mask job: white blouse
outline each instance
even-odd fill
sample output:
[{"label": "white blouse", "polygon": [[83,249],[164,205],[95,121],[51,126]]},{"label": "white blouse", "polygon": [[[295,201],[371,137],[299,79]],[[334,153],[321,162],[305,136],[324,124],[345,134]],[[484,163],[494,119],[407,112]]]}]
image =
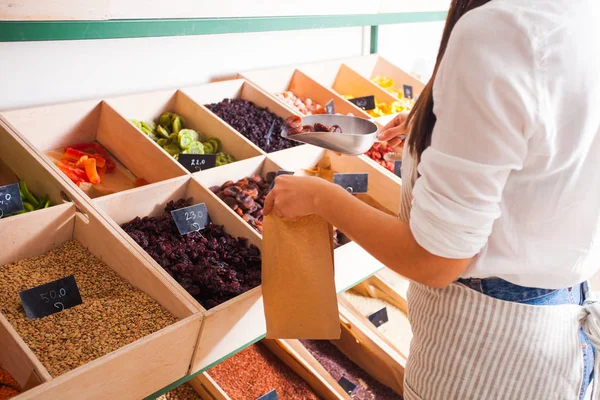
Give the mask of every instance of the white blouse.
[{"label": "white blouse", "polygon": [[[431,145],[423,154],[418,169],[420,176],[413,185],[409,226],[417,242],[431,253],[448,258],[475,258],[463,277],[498,277],[519,285],[551,289],[571,286],[590,278],[600,265],[600,68],[600,0],[494,0],[466,14],[455,27],[434,84],[434,112],[437,118]],[[406,160],[402,170],[407,191],[411,188],[410,176],[416,176],[411,160]]]}]

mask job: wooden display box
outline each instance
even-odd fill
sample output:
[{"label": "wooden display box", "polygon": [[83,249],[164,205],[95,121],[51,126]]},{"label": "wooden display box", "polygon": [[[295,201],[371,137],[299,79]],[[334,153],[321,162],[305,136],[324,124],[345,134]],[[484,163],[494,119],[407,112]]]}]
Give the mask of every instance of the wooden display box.
[{"label": "wooden display box", "polygon": [[[30,151],[27,145],[20,139],[10,133],[8,128],[4,122],[0,119],[0,186],[16,183],[21,179],[25,181],[30,191],[39,199],[44,196],[48,196],[51,202],[51,206],[60,204],[69,200],[64,189],[64,183],[60,177],[55,174],[55,172],[48,168],[38,155]],[[7,218],[3,217],[0,220],[0,224],[6,224]],[[14,217],[21,217],[18,215],[10,217],[12,222]]]},{"label": "wooden display box", "polygon": [[346,100],[337,93],[328,88],[321,85],[301,71],[293,67],[277,68],[241,73],[240,77],[248,80],[254,83],[262,89],[271,94],[274,100],[278,101],[293,112],[298,112],[295,108],[290,106],[273,95],[286,91],[290,91],[296,96],[304,100],[308,97],[324,107],[333,98],[335,111],[344,115],[351,114],[367,119],[372,119],[370,115],[352,103]]},{"label": "wooden display box", "polygon": [[[203,105],[220,102],[224,99],[236,99],[238,98],[252,102],[257,106],[266,108],[284,120],[292,115],[300,115],[299,113],[284,106],[267,93],[260,89],[254,84],[243,79],[232,80],[212,83],[198,86],[182,88],[181,91],[187,95],[195,102]],[[265,152],[240,133],[236,131],[242,140],[261,154],[266,154]],[[220,121],[226,123],[213,113],[209,111],[212,115]]]},{"label": "wooden display box", "polygon": [[[4,119],[9,129],[35,151],[50,169],[65,182],[66,191],[73,197],[91,198],[135,188],[135,178],[143,178],[150,184],[186,174],[186,170],[176,163],[162,150],[104,101],[93,100],[80,102],[2,112],[0,117]],[[106,148],[118,165],[113,173],[107,173],[103,191],[95,187],[87,194],[70,180],[55,164],[49,154],[60,158],[65,147],[75,144],[96,141]]]},{"label": "wooden display box", "polygon": [[184,301],[173,286],[165,280],[118,235],[113,234],[96,212],[81,213],[77,211],[74,203],[68,203],[20,216],[12,221],[10,228],[7,223],[0,225],[0,234],[10,246],[10,251],[0,254],[0,266],[23,258],[42,254],[71,239],[75,239],[127,281],[150,296],[180,320],[176,323],[75,369],[53,378],[5,318],[0,315],[0,361],[22,386],[33,388],[14,398],[21,400],[71,399],[82,398],[98,400],[112,398],[138,400],[184,376],[188,370],[203,318],[192,305]]},{"label": "wooden display box", "polygon": [[[181,296],[191,303],[197,312],[207,311],[184,289],[126,233],[122,230],[121,225],[137,217],[161,215],[168,201],[182,199],[190,199],[190,205],[205,202],[212,222],[225,227],[225,231],[235,237],[248,237],[249,243],[261,248],[261,237],[256,231],[239,219],[238,215],[225,205],[211,192],[189,176],[186,176],[136,189],[128,192],[97,199],[93,202],[101,211],[110,218],[110,223],[122,236],[155,270],[161,277],[177,287]],[[266,327],[261,290],[257,287],[206,312],[201,334],[189,373],[198,372],[222,358],[245,347],[266,333]]]},{"label": "wooden display box", "polygon": [[[237,161],[257,156],[263,154],[255,146],[250,145],[227,124],[217,117],[204,106],[196,103],[180,90],[165,90],[113,98],[106,100],[117,112],[129,119],[134,119],[140,121],[152,121],[157,122],[161,114],[165,112],[172,112],[184,118],[184,127],[197,131],[200,135],[202,140],[212,136],[217,138],[222,142],[220,151],[232,155]],[[178,165],[180,164],[152,140],[148,139],[155,145]]]},{"label": "wooden display box", "polygon": [[412,86],[415,98],[421,93],[426,84],[379,55],[375,54],[363,58],[347,60],[345,64],[366,78],[371,79],[377,76],[384,76],[393,79],[395,83],[395,88],[401,91],[404,84]]},{"label": "wooden display box", "polygon": [[[254,175],[259,175],[265,178],[269,172],[278,172],[281,168],[272,161],[264,156],[260,156],[254,158],[231,164],[223,166],[218,169],[211,169],[194,173],[194,179],[207,189],[213,186],[222,186],[225,182],[230,181],[236,182],[241,179],[250,177]],[[241,216],[236,213],[241,222],[246,223]],[[225,208],[227,206],[223,201],[219,199]],[[257,231],[261,237],[262,239],[262,234]]]},{"label": "wooden display box", "polygon": [[[301,358],[296,358],[294,350],[290,351],[290,347],[286,344],[299,341],[266,340],[260,341],[265,347],[309,385],[314,392],[321,398],[327,400],[336,400],[349,399],[351,398],[338,390],[339,386],[323,368],[319,369],[320,365],[316,366],[308,365]],[[217,400],[235,400],[210,376],[210,370],[201,374],[196,378],[211,397]]]}]

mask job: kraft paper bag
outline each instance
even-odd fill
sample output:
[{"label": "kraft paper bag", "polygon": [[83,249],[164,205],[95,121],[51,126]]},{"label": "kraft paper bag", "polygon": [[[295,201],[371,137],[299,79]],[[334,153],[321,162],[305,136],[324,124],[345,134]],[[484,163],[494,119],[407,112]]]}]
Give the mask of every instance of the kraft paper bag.
[{"label": "kraft paper bag", "polygon": [[333,228],[327,221],[316,215],[295,219],[281,219],[272,213],[264,218],[263,227],[262,268],[262,289],[267,329],[266,338],[307,339],[340,339],[340,323],[334,277],[333,250]]}]

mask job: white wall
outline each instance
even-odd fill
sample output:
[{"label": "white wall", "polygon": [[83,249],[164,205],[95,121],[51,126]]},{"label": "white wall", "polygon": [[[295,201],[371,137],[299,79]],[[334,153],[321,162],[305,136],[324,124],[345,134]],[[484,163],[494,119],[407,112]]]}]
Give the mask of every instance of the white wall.
[{"label": "white wall", "polygon": [[[368,53],[368,27],[320,30],[155,38],[77,41],[0,43],[0,110],[18,108],[90,98],[100,98],[113,95],[184,86],[206,82],[247,70],[353,56]],[[380,53],[409,72],[415,71],[427,74],[427,69],[418,65],[433,65],[443,22],[386,26],[380,28]]]}]

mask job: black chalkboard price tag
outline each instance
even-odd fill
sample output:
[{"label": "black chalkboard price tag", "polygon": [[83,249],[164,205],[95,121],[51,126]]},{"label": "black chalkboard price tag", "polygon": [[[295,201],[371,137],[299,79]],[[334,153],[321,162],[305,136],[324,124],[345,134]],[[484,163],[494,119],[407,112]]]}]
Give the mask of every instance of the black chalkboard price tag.
[{"label": "black chalkboard price tag", "polygon": [[51,282],[23,291],[18,294],[20,298],[27,317],[30,319],[42,318],[52,314],[57,313],[69,308],[82,304],[82,299],[74,277],[75,276],[71,275],[64,278]]},{"label": "black chalkboard price tag", "polygon": [[408,99],[412,99],[414,96],[413,91],[413,87],[410,85],[403,84],[403,89],[404,97]]},{"label": "black chalkboard price tag", "polygon": [[394,174],[401,178],[401,172],[402,162],[401,160],[397,160],[395,161],[394,162]]},{"label": "black chalkboard price tag", "polygon": [[192,173],[205,170],[210,169],[216,166],[216,154],[179,154],[178,159],[179,163],[185,168]]},{"label": "black chalkboard price tag", "polygon": [[197,232],[205,228],[209,221],[209,215],[205,203],[201,203],[195,205],[171,211],[172,217],[181,235],[186,235],[192,232]]},{"label": "black chalkboard price tag", "polygon": [[389,321],[386,307],[385,307],[380,310],[368,316],[368,318],[372,324],[376,327],[378,327]]},{"label": "black chalkboard price tag", "polygon": [[368,173],[336,173],[333,177],[334,183],[343,187],[349,192],[353,194],[368,193]]},{"label": "black chalkboard price tag", "polygon": [[15,183],[10,185],[2,186],[0,188],[0,218],[22,211],[24,208],[22,200],[20,193],[19,184]]},{"label": "black chalkboard price tag", "polygon": [[365,110],[372,110],[376,108],[375,100],[375,96],[373,95],[368,95],[370,96],[359,97],[351,99],[349,99],[349,101],[356,105],[356,106]]},{"label": "black chalkboard price tag", "polygon": [[281,175],[294,175],[294,173],[293,171],[279,170],[276,174],[276,175],[272,182],[270,187],[269,190],[270,192],[273,188],[275,183],[275,179],[276,178]]},{"label": "black chalkboard price tag", "polygon": [[279,400],[279,398],[275,389],[273,389],[273,390],[258,398],[255,400]]},{"label": "black chalkboard price tag", "polygon": [[353,383],[343,376],[338,380],[338,384],[343,388],[345,392],[351,395],[357,386],[357,385]]},{"label": "black chalkboard price tag", "polygon": [[331,115],[335,114],[335,110],[334,101],[332,98],[325,106],[326,113]]}]

